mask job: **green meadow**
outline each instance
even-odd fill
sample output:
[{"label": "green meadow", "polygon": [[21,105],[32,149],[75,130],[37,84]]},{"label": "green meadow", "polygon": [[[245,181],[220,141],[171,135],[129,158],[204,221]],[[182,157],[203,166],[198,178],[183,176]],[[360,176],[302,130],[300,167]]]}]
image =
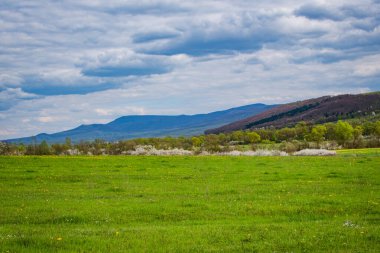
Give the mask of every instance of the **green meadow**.
[{"label": "green meadow", "polygon": [[106,156],[84,157],[0,157],[0,252],[227,252],[380,252],[380,159],[379,150],[369,150],[351,151],[347,150],[334,157],[219,157],[215,156],[181,157]]}]

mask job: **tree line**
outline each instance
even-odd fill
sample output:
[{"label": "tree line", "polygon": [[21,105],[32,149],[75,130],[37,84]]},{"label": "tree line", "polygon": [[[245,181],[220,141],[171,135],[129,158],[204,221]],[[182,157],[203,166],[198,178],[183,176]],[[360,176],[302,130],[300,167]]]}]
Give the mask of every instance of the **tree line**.
[{"label": "tree line", "polygon": [[307,148],[327,148],[325,149],[380,147],[380,121],[373,122],[369,121],[354,121],[350,122],[344,121],[339,121],[336,123],[328,123],[317,125],[313,125],[306,122],[300,122],[294,126],[277,129],[271,127],[244,131],[240,130],[229,133],[203,135],[187,137],[140,138],[129,140],[124,140],[113,142],[109,142],[99,139],[92,141],[82,141],[78,143],[73,143],[68,137],[64,143],[49,144],[45,141],[25,145],[0,142],[0,155],[124,155],[140,146],[151,146],[159,150],[180,149],[195,151],[200,153],[204,151],[211,152],[227,152],[233,150],[275,149],[289,152],[293,152]]}]

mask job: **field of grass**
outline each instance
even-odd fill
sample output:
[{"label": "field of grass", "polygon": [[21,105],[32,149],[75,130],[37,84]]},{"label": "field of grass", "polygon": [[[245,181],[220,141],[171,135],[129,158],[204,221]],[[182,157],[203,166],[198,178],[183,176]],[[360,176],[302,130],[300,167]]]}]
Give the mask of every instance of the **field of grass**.
[{"label": "field of grass", "polygon": [[380,156],[362,154],[358,156],[347,155],[333,157],[19,157],[0,157],[0,252],[202,252],[206,251],[249,252],[380,252]]},{"label": "field of grass", "polygon": [[369,149],[347,149],[337,150],[337,154],[341,156],[361,156],[370,157],[375,156],[380,157],[380,148],[373,148]]}]

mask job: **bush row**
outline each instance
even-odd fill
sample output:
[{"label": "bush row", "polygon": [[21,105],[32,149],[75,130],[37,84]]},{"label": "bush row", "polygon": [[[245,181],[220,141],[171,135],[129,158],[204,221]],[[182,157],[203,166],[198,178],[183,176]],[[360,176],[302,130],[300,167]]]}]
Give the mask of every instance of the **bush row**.
[{"label": "bush row", "polygon": [[189,137],[142,138],[113,142],[109,142],[99,139],[92,141],[83,141],[73,144],[68,137],[64,143],[60,143],[48,144],[45,140],[44,142],[25,145],[0,142],[0,155],[116,155],[137,155],[149,152],[153,155],[198,154],[205,153],[232,154],[247,155],[260,150],[270,150],[283,151],[287,153],[293,153],[301,150],[310,149],[320,149],[333,150],[341,148],[365,148],[380,147],[380,121],[372,122],[369,121],[352,123],[341,121],[335,123],[328,123],[320,125],[312,125],[302,121],[293,127],[288,127],[280,129],[270,128],[241,131],[235,131],[231,133],[212,134]]}]

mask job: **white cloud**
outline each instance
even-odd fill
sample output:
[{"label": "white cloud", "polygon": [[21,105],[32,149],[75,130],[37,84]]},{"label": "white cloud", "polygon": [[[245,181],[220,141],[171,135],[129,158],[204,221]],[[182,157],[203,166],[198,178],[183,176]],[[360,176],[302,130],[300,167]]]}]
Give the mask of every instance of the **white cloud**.
[{"label": "white cloud", "polygon": [[44,117],[39,117],[36,119],[40,122],[44,123],[48,123],[56,121],[57,120],[53,117],[46,116]]},{"label": "white cloud", "polygon": [[355,60],[354,74],[360,77],[379,76],[380,76],[380,64],[379,66],[380,60],[380,53],[376,55],[364,57],[356,61]]},{"label": "white cloud", "polygon": [[254,1],[186,1],[173,0],[151,1],[84,1],[70,0],[58,1],[17,1],[5,0],[0,3],[0,120],[1,127],[0,139],[40,133],[60,131],[83,124],[108,122],[117,117],[130,114],[166,114],[201,113],[254,102],[278,103],[329,94],[369,91],[379,89],[380,74],[380,36],[380,3],[367,0],[332,1],[318,0],[298,1],[294,0]]},{"label": "white cloud", "polygon": [[39,97],[34,94],[30,94],[25,92],[20,88],[7,88],[4,90],[0,91],[0,111],[3,110],[7,109],[11,107],[15,104],[20,101],[33,99]]}]

